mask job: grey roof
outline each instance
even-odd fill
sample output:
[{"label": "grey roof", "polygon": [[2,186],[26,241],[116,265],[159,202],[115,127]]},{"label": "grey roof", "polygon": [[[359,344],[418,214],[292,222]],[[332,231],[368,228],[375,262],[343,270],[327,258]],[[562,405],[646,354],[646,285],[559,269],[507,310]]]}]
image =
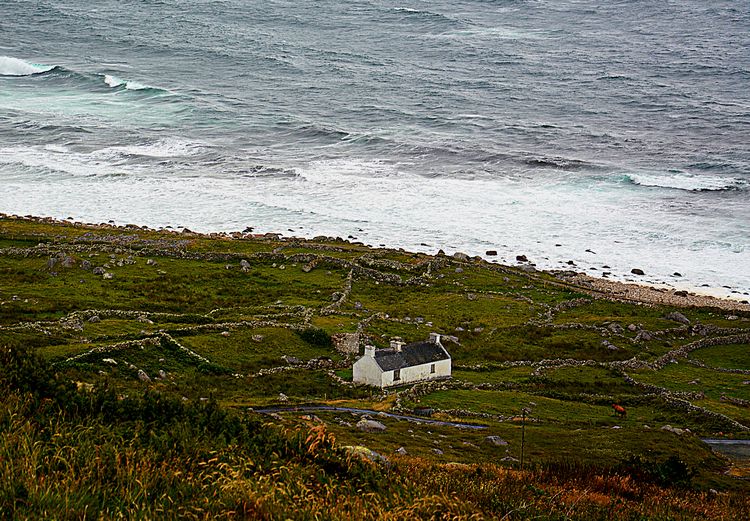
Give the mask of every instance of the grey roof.
[{"label": "grey roof", "polygon": [[403,346],[400,352],[392,348],[384,349],[379,349],[375,351],[375,360],[379,367],[384,371],[388,371],[450,359],[450,357],[443,347],[439,344],[427,341],[422,341]]}]

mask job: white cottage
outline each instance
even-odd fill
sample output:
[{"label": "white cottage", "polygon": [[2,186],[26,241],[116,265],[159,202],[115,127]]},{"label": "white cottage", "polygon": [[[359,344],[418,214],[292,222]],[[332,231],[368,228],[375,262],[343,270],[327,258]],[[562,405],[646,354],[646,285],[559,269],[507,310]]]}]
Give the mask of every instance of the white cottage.
[{"label": "white cottage", "polygon": [[364,355],[353,364],[353,381],[382,388],[440,378],[449,378],[451,374],[451,357],[441,343],[439,334],[431,333],[428,340],[404,345],[401,341],[391,341],[391,348],[376,350],[374,346],[366,346]]}]

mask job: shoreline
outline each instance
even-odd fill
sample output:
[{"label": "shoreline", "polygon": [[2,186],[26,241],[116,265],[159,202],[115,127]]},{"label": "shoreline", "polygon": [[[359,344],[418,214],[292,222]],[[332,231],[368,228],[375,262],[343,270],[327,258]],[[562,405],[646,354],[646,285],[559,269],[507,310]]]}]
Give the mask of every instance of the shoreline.
[{"label": "shoreline", "polygon": [[[594,277],[582,271],[571,270],[537,269],[532,262],[520,262],[516,265],[501,263],[494,259],[489,260],[483,256],[476,256],[488,265],[524,269],[532,273],[536,272],[549,274],[559,280],[561,284],[569,285],[614,299],[653,305],[671,305],[681,307],[713,307],[729,311],[741,311],[750,312],[750,301],[743,295],[736,297],[721,297],[709,294],[710,288],[692,288],[684,290],[677,289],[665,283],[654,283],[626,281],[603,277]],[[83,228],[143,231],[215,239],[235,240],[248,239],[267,239],[283,241],[315,241],[317,238],[307,237],[285,236],[281,233],[254,233],[250,227],[242,232],[198,232],[184,228],[180,230],[172,227],[152,228],[148,226],[132,224],[117,225],[114,220],[106,223],[87,223],[70,219],[25,215],[7,214],[0,211],[0,219]],[[326,239],[374,249],[406,250],[396,247],[367,245],[361,242],[338,237],[326,237]],[[435,257],[437,253],[412,252]]]}]

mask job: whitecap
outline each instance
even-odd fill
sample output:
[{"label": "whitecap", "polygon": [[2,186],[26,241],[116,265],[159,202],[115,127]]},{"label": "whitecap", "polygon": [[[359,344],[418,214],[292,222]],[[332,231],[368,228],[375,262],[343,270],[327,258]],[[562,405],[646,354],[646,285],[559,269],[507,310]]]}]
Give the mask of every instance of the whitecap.
[{"label": "whitecap", "polygon": [[47,72],[55,68],[55,66],[37,64],[29,62],[16,58],[5,56],[0,56],[0,76],[28,76]]},{"label": "whitecap", "polygon": [[135,91],[144,90],[150,90],[163,91],[164,89],[157,88],[134,81],[122,79],[116,76],[109,74],[103,74],[104,81],[109,87],[114,88],[123,87],[127,90]]},{"label": "whitecap", "polygon": [[647,187],[652,187],[672,189],[688,191],[711,191],[740,190],[748,187],[748,182],[740,178],[723,176],[710,175],[698,175],[680,171],[678,172],[638,173],[636,174],[632,173],[625,176],[626,180],[636,185]]}]

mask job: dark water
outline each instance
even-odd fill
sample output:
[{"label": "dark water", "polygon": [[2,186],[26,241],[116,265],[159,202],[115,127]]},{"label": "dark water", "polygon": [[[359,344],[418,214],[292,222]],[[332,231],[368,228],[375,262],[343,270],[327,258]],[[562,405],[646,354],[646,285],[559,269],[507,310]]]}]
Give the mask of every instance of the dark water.
[{"label": "dark water", "polygon": [[646,270],[645,281],[667,281],[692,287],[706,284],[742,299],[750,284],[750,2],[466,1],[333,1],[257,2],[235,0],[35,1],[4,0],[0,14],[0,211],[214,230],[255,229],[358,237],[367,243],[477,253],[494,248],[502,261],[524,252],[541,266],[554,267],[566,260],[623,276],[634,266]]}]

